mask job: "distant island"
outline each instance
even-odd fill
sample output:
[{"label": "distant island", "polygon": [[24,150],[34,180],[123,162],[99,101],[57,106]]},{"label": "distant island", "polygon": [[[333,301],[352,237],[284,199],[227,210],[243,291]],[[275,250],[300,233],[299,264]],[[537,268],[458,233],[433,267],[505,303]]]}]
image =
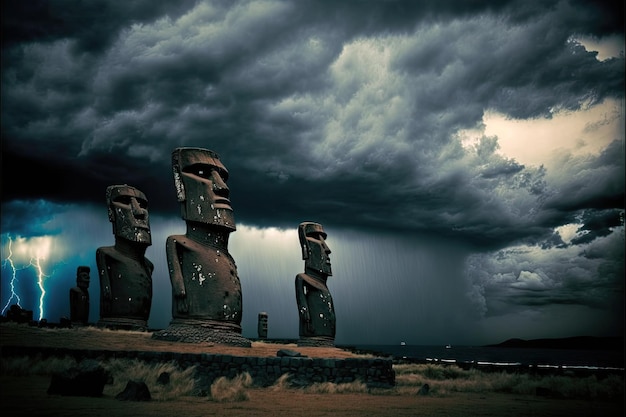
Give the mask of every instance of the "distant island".
[{"label": "distant island", "polygon": [[526,340],[515,338],[509,339],[499,344],[485,345],[488,347],[518,348],[560,349],[593,350],[611,350],[624,351],[624,337],[603,337],[581,336],[575,337],[559,338],[550,338]]}]

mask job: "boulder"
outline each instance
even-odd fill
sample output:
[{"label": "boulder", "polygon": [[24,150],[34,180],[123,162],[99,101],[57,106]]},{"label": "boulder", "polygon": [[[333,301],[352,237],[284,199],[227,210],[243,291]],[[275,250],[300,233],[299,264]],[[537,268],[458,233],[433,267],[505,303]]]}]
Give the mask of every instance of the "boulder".
[{"label": "boulder", "polygon": [[417,394],[418,395],[424,396],[429,395],[429,391],[430,389],[429,384],[426,383],[422,385],[418,391]]},{"label": "boulder", "polygon": [[115,398],[122,401],[151,401],[151,395],[149,390],[145,382],[141,381],[136,381],[130,380],[123,391],[117,394]]},{"label": "boulder", "polygon": [[299,352],[293,350],[287,349],[281,349],[277,351],[277,356],[280,357],[307,357]]},{"label": "boulder", "polygon": [[157,383],[161,385],[168,385],[170,382],[170,373],[168,372],[162,372],[159,376],[157,380]]}]

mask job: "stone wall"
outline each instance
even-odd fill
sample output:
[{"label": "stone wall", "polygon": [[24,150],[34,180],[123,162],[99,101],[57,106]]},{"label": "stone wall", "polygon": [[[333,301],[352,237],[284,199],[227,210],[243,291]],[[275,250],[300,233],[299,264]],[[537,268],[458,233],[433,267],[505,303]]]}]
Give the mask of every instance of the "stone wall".
[{"label": "stone wall", "polygon": [[270,386],[284,374],[289,374],[291,386],[305,386],[318,382],[348,383],[359,380],[372,388],[389,388],[395,386],[395,374],[392,360],[383,358],[350,358],[344,359],[300,357],[296,356],[268,357],[239,356],[215,354],[198,354],[167,352],[87,350],[65,348],[4,346],[1,349],[1,357],[19,356],[40,357],[44,359],[48,357],[72,357],[79,361],[83,359],[134,359],[153,364],[174,362],[181,370],[196,365],[196,377],[201,388],[206,389],[217,378],[223,376],[230,378],[247,371],[257,386]]}]

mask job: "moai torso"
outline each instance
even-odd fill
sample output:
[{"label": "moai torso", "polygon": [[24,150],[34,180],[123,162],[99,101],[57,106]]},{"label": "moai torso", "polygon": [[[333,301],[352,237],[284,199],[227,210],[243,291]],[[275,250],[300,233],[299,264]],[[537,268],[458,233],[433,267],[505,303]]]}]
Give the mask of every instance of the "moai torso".
[{"label": "moai torso", "polygon": [[96,255],[101,284],[101,292],[100,315],[101,319],[127,319],[147,321],[150,315],[152,300],[152,281],[153,263],[146,258],[136,259],[118,251],[115,246],[98,248]]},{"label": "moai torso", "polygon": [[166,243],[170,273],[177,276],[170,276],[178,290],[173,299],[172,313],[174,318],[205,319],[230,322],[238,326],[241,322],[242,300],[241,287],[235,263],[229,253],[225,250],[199,243],[185,235],[169,236]]},{"label": "moai torso", "polygon": [[296,276],[296,292],[298,295],[298,302],[299,310],[306,309],[308,310],[309,319],[307,321],[304,314],[300,313],[300,320],[299,333],[301,337],[314,337],[318,336],[325,337],[334,338],[336,333],[336,321],[334,307],[331,294],[325,283],[309,275],[303,273]]}]

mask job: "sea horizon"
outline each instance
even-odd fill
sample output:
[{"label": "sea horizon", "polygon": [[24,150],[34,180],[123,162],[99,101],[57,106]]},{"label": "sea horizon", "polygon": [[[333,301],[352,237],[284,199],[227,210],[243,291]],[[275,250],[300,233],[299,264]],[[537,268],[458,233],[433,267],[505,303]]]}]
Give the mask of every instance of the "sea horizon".
[{"label": "sea horizon", "polygon": [[456,363],[460,365],[474,364],[479,365],[484,365],[550,368],[573,369],[579,368],[624,370],[624,350],[608,349],[574,349],[518,347],[484,346],[444,345],[357,344],[350,347],[358,351],[374,353],[380,356],[388,356],[398,361],[421,363]]}]

